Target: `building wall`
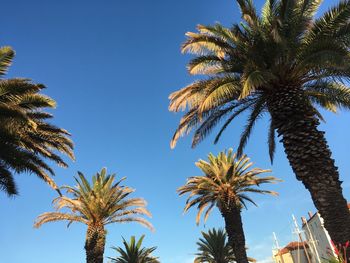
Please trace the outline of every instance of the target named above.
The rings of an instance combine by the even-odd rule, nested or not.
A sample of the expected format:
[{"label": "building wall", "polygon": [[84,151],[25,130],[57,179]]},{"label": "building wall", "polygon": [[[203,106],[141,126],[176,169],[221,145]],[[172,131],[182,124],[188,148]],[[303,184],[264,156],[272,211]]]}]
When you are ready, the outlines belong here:
[{"label": "building wall", "polygon": [[282,254],[283,260],[283,262],[280,255],[278,254],[274,254],[273,258],[276,263],[308,263],[307,258],[306,256],[303,248],[300,248],[298,252],[298,249],[295,249]]},{"label": "building wall", "polygon": [[[331,244],[331,240],[329,235],[327,231],[324,227],[323,220],[317,212],[311,219],[309,219],[307,223],[309,227],[311,234],[316,242],[316,248],[318,252],[320,259],[326,259],[330,257],[329,253],[333,253],[333,250],[329,250],[332,248]],[[302,230],[303,229],[307,240],[311,249],[314,250],[314,248],[311,242],[311,237],[306,225],[306,224],[303,224]],[[316,258],[316,256],[314,256],[314,261]]]},{"label": "building wall", "polygon": [[[298,250],[294,250],[290,252],[292,259],[293,257],[293,262],[298,263],[308,263],[308,261],[304,251],[304,249],[300,249],[298,252]],[[310,253],[309,254],[310,256]]]},{"label": "building wall", "polygon": [[274,255],[274,259],[276,263],[294,263],[293,258],[290,252],[286,253],[285,252],[282,256],[283,258],[283,262],[280,255],[276,254],[278,255]]}]

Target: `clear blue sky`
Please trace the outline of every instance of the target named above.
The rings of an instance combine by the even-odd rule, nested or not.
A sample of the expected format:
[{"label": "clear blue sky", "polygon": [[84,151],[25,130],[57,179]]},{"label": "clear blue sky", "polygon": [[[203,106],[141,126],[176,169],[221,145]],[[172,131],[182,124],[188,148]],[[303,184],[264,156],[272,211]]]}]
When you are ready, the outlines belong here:
[{"label": "clear blue sky", "polygon": [[[75,145],[76,161],[67,169],[55,168],[57,174],[56,179],[59,184],[74,184],[73,177],[78,169],[89,176],[104,167],[121,176],[127,176],[127,185],[136,188],[135,196],[145,197],[153,214],[152,222],[156,229],[155,234],[135,224],[109,226],[105,256],[115,256],[110,247],[121,245],[121,236],[146,234],[145,245],[158,247],[157,254],[163,263],[190,263],[196,250],[195,244],[201,230],[224,225],[219,213],[214,213],[205,226],[195,226],[195,211],[182,216],[185,199],[176,195],[176,188],[182,185],[188,176],[200,174],[193,163],[211,151],[215,153],[226,148],[236,146],[243,122],[241,118],[229,128],[218,145],[212,145],[213,136],[193,151],[190,147],[190,138],[182,139],[175,150],[170,150],[169,141],[181,115],[176,115],[168,112],[168,94],[193,81],[184,68],[190,57],[181,55],[179,46],[185,40],[184,33],[195,29],[196,23],[211,24],[217,21],[227,25],[240,18],[234,0],[181,0],[177,1],[157,0],[51,1],[37,0],[25,1],[14,0],[2,2],[0,45],[11,45],[18,52],[8,77],[27,77],[47,85],[46,93],[58,101],[54,122],[72,132]],[[11,200],[0,192],[0,223],[2,227],[0,238],[0,262],[15,263],[70,263],[85,262],[84,248],[85,226],[74,223],[68,230],[64,223],[47,224],[38,230],[32,227],[34,219],[41,213],[52,210],[51,200],[57,195],[35,176],[21,175],[16,177],[21,195]],[[245,229],[250,255],[265,263],[271,254],[272,231],[276,232],[282,245],[291,240],[291,213],[299,218],[309,210],[315,211],[308,193],[295,178],[285,157],[283,150],[279,144],[273,169],[274,176],[282,178],[284,182],[271,188],[281,193],[279,198],[254,196],[260,207],[252,207],[243,212]],[[344,195],[350,199],[350,180],[348,176],[350,165],[348,158],[350,143],[348,139],[350,114],[345,112],[334,115],[326,114],[327,123],[322,125],[344,182]],[[270,168],[266,144],[266,122],[262,121],[257,127],[245,151],[259,168]],[[336,1],[326,0],[322,10]],[[260,7],[262,1],[257,0]]]}]

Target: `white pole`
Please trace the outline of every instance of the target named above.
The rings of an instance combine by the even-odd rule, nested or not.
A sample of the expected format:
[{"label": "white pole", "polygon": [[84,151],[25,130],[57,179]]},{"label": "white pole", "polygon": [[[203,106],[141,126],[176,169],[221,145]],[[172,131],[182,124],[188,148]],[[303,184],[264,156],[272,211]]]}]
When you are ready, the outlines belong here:
[{"label": "white pole", "polygon": [[301,232],[298,225],[296,220],[293,214],[292,216],[296,231],[303,246],[304,250],[308,263],[311,263],[311,261],[307,250],[302,238]]},{"label": "white pole", "polygon": [[280,253],[280,249],[279,245],[275,232],[273,232],[274,239],[277,250],[279,255],[280,255],[281,261],[283,263],[284,263],[283,255]]},{"label": "white pole", "polygon": [[309,227],[307,220],[305,220],[305,224],[307,228],[307,230],[309,234],[311,241],[312,244],[316,255],[317,261],[319,263],[321,263],[321,259],[320,259],[318,251],[315,243],[317,242],[314,239]]}]

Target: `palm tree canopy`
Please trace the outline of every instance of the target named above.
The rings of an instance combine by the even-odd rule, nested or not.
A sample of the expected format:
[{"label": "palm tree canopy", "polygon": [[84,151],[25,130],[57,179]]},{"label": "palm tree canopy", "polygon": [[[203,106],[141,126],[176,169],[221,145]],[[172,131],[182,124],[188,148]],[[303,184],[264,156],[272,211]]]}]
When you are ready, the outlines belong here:
[{"label": "palm tree canopy", "polygon": [[202,236],[196,244],[198,245],[198,253],[196,253],[195,263],[230,263],[235,262],[234,254],[232,249],[229,245],[227,241],[227,237],[225,231],[222,229],[217,230],[215,229],[211,229],[207,232],[201,232]]},{"label": "palm tree canopy", "polygon": [[[73,222],[80,222],[89,225],[105,225],[113,223],[118,223],[137,222],[153,230],[152,225],[145,219],[139,216],[145,215],[151,217],[151,213],[145,208],[146,204],[145,200],[141,198],[129,198],[129,195],[134,192],[134,189],[120,185],[125,178],[115,182],[115,174],[107,175],[107,171],[104,167],[99,173],[92,177],[92,183],[90,184],[82,173],[78,172],[78,178],[75,178],[77,184],[75,187],[65,186],[61,188],[73,197],[64,196],[60,196],[54,200],[54,202],[57,212],[50,212],[44,213],[38,217],[34,225],[36,227],[40,227],[43,223],[65,220],[69,222],[68,226]],[[59,212],[63,209],[69,209],[67,213]]]},{"label": "palm tree canopy", "polygon": [[[219,140],[222,133],[237,116],[244,112],[248,112],[248,120],[241,137],[237,153],[241,154],[255,124],[269,109],[269,101],[279,89],[298,89],[306,99],[303,103],[313,108],[311,114],[323,120],[317,106],[333,112],[340,108],[350,109],[350,92],[343,80],[349,80],[350,72],[350,54],[348,49],[350,42],[350,0],[343,1],[316,19],[315,14],[323,0],[267,0],[259,17],[252,0],[237,0],[242,16],[242,22],[227,28],[219,24],[211,26],[198,25],[196,33],[187,33],[188,40],[182,45],[182,51],[197,56],[188,63],[188,73],[196,75],[201,74],[209,76],[171,94],[169,111],[186,111],[171,141],[171,148],[175,146],[179,138],[195,129],[192,146],[194,147],[205,138],[220,121],[225,121],[216,137],[215,142]],[[272,122],[268,135],[270,156],[272,162],[275,148],[275,128]]]},{"label": "palm tree canopy", "polygon": [[116,258],[108,258],[112,260],[112,262],[119,263],[159,263],[158,258],[151,255],[156,249],[156,247],[146,248],[141,246],[144,238],[143,234],[140,239],[136,242],[135,236],[132,236],[129,243],[123,238],[123,242],[124,248],[120,247],[112,247],[112,250],[113,249],[120,254],[120,256]]},{"label": "palm tree canopy", "polygon": [[192,207],[197,205],[198,211],[196,219],[198,225],[202,214],[206,210],[203,221],[206,221],[212,209],[216,206],[220,209],[226,207],[239,207],[237,208],[247,207],[247,202],[257,204],[246,194],[253,193],[277,195],[277,193],[273,191],[259,189],[259,185],[267,183],[274,183],[280,181],[273,176],[261,177],[257,175],[270,172],[270,170],[265,170],[258,168],[249,169],[253,165],[248,157],[244,155],[239,158],[230,148],[227,152],[220,152],[217,157],[210,153],[208,156],[208,161],[200,160],[195,165],[205,174],[201,176],[194,176],[189,178],[184,186],[178,188],[179,195],[189,194],[184,211],[186,212]]},{"label": "palm tree canopy", "polygon": [[55,189],[59,189],[58,188],[50,175],[54,175],[54,171],[50,167],[43,159],[51,160],[61,166],[66,167],[66,162],[54,151],[67,155],[69,158],[74,159],[73,148],[73,144],[67,131],[53,125],[48,122],[53,116],[43,110],[50,108],[55,108],[56,102],[51,98],[39,93],[46,87],[41,84],[34,84],[30,80],[21,78],[9,79],[3,79],[14,57],[14,51],[9,47],[1,47],[0,50],[0,155],[0,190],[4,190],[9,195],[17,194],[17,188],[13,176],[13,172],[19,173],[26,172],[30,172],[35,174],[46,182]]},{"label": "palm tree canopy", "polygon": [[[234,253],[232,249],[227,240],[226,232],[222,229],[217,230],[214,228],[206,232],[201,232],[202,236],[196,244],[198,245],[198,253],[196,253],[196,257],[194,261],[196,263],[231,263],[235,262],[235,258]],[[256,260],[252,258],[248,258],[250,262],[255,262]]]}]

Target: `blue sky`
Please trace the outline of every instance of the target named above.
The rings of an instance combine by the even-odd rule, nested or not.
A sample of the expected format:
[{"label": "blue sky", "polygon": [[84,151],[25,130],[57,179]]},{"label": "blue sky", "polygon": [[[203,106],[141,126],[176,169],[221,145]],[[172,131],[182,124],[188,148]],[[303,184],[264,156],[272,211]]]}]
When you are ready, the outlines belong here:
[{"label": "blue sky", "polygon": [[[218,145],[212,145],[213,136],[192,151],[189,138],[182,139],[173,151],[169,146],[169,141],[181,115],[168,112],[168,95],[194,80],[186,71],[185,66],[190,57],[180,54],[180,45],[185,39],[184,33],[195,29],[196,24],[211,24],[218,21],[226,25],[238,20],[238,10],[233,0],[182,0],[176,1],[162,0],[46,1],[25,1],[13,0],[2,3],[1,27],[0,31],[1,45],[10,45],[16,50],[17,55],[8,77],[26,77],[45,84],[49,88],[44,92],[58,101],[54,122],[72,133],[75,144],[76,162],[71,162],[68,170],[55,167],[57,184],[74,184],[73,177],[78,169],[89,176],[104,167],[122,177],[127,176],[126,184],[137,189],[134,196],[145,197],[154,216],[151,220],[156,229],[155,234],[136,224],[109,226],[105,256],[114,256],[111,246],[121,245],[121,237],[146,234],[145,245],[158,247],[156,253],[164,263],[190,263],[196,250],[195,243],[201,231],[214,226],[223,226],[223,221],[216,211],[205,225],[195,226],[195,211],[182,215],[185,198],[177,197],[176,188],[182,185],[187,177],[200,174],[193,163],[211,152],[216,153],[223,149],[236,146],[244,119],[238,119],[227,131]],[[68,230],[64,223],[47,224],[40,229],[34,229],[32,225],[36,216],[43,212],[52,210],[51,201],[57,195],[35,176],[18,175],[17,180],[21,195],[10,199],[0,192],[0,224],[2,228],[0,238],[0,262],[19,263],[68,263],[85,262],[84,243],[86,227],[75,223]],[[245,230],[250,256],[266,263],[271,254],[272,232],[276,232],[282,245],[294,238],[291,232],[291,213],[295,214],[298,219],[310,210],[315,211],[308,193],[293,175],[282,148],[278,144],[275,162],[272,167],[267,154],[266,139],[266,121],[262,120],[257,126],[245,151],[259,168],[272,168],[274,176],[282,178],[285,182],[269,187],[280,193],[280,197],[254,196],[259,205],[243,212]],[[322,125],[344,182],[344,195],[350,200],[350,188],[348,152],[349,147],[348,132],[350,113],[341,112],[335,115],[325,114],[328,123]],[[326,0],[321,10],[332,4],[333,0]],[[263,1],[257,0],[259,7]]]}]

